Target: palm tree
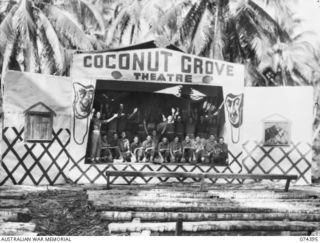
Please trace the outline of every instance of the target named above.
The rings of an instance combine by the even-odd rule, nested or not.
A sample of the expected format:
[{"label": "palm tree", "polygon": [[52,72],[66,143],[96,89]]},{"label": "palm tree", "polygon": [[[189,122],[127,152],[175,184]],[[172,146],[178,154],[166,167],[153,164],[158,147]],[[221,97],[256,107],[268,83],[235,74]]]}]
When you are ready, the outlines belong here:
[{"label": "palm tree", "polygon": [[[245,64],[247,74],[246,82],[250,85],[267,85],[270,83],[263,74],[263,68],[267,62],[271,65],[272,48],[275,48],[277,43],[290,43],[292,49],[300,49],[300,53],[308,49],[308,57],[312,57],[312,49],[305,41],[297,44],[297,38],[301,39],[304,35],[300,35],[291,40],[291,31],[287,28],[291,21],[296,23],[288,4],[281,1],[269,0],[233,0],[228,1],[218,0],[203,0],[192,2],[186,0],[178,4],[177,8],[171,7],[168,11],[163,13],[158,23],[163,26],[169,25],[169,22],[166,23],[174,13],[181,14],[185,8],[185,14],[182,18],[181,24],[173,29],[176,34],[171,38],[172,42],[189,53],[234,62]],[[298,82],[297,74],[300,78],[307,78],[301,75],[305,69],[301,67],[300,72],[296,70],[288,73]],[[164,27],[162,27],[163,33],[168,36]]]},{"label": "palm tree", "polygon": [[74,0],[68,1],[48,0],[43,1],[37,0],[8,0],[0,3],[0,52],[2,60],[2,73],[9,68],[10,69],[46,73],[60,75],[65,73],[69,66],[72,50],[93,50],[103,47],[100,40],[104,38],[105,30],[103,19],[99,11],[90,3],[84,0]]},{"label": "palm tree", "polygon": [[112,7],[114,9],[113,16],[109,29],[108,28],[106,43],[109,46],[117,46],[128,45],[145,41],[147,36],[152,32],[151,29],[153,25],[155,25],[160,17],[162,9],[167,5],[168,1],[161,1],[162,6],[157,5],[161,2],[154,0],[129,0],[113,1],[111,0],[109,3]]},{"label": "palm tree", "polygon": [[315,85],[315,82],[320,80],[320,63],[319,56],[314,45],[310,41],[310,39],[316,37],[314,32],[306,31],[300,31],[296,34],[296,24],[301,22],[299,19],[292,18],[292,24],[284,27],[288,35],[284,38],[275,40],[273,45],[265,49],[265,51],[261,57],[261,61],[259,64],[258,69],[262,71],[268,68],[273,72],[275,77],[278,81],[277,85]]}]

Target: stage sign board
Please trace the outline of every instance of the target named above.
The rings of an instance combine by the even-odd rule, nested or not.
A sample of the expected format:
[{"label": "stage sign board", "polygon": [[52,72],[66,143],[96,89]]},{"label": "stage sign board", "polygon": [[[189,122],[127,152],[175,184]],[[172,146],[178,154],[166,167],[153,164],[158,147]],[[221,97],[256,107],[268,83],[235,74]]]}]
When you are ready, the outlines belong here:
[{"label": "stage sign board", "polygon": [[242,65],[191,55],[181,52],[163,48],[149,48],[151,49],[109,51],[103,52],[80,53],[73,56],[73,63],[71,69],[71,76],[73,83],[73,108],[72,137],[70,147],[71,154],[78,165],[85,167],[84,161],[89,131],[90,117],[93,102],[96,83],[97,80],[114,81],[125,82],[143,82],[150,86],[154,83],[169,83],[183,85],[195,85],[218,86],[223,88],[224,105],[226,122],[223,131],[224,137],[229,149],[229,161],[240,160],[240,155],[242,151],[241,137],[243,97],[244,73],[244,66]]},{"label": "stage sign board", "polygon": [[102,79],[127,81],[158,82],[184,84],[215,85],[230,85],[236,82],[243,86],[243,65],[225,62],[186,54],[181,52],[174,51],[167,49],[157,48],[155,49],[148,49],[127,51],[79,54],[74,56],[73,65],[78,68],[82,75],[91,78]]}]

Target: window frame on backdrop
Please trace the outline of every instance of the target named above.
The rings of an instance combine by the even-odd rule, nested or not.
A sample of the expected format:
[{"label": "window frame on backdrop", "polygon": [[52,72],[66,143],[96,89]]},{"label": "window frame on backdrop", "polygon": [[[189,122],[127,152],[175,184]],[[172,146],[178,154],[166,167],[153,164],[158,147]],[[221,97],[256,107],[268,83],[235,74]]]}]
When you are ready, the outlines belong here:
[{"label": "window frame on backdrop", "polygon": [[52,141],[53,137],[52,133],[53,127],[53,117],[56,116],[55,112],[42,102],[38,102],[30,107],[24,111],[25,119],[25,123],[24,140],[27,142],[48,142]]},{"label": "window frame on backdrop", "polygon": [[292,124],[290,120],[283,116],[278,114],[273,114],[262,120],[263,128],[263,141],[262,139],[263,146],[270,147],[286,147],[291,146],[292,142],[291,138],[292,134],[291,128]]}]

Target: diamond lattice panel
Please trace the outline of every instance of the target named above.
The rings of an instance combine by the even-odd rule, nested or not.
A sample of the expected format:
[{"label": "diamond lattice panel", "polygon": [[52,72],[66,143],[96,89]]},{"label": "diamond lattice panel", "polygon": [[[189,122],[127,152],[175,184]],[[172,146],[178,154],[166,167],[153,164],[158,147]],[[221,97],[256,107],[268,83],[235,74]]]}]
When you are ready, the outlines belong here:
[{"label": "diamond lattice panel", "polygon": [[289,174],[298,175],[297,184],[311,184],[311,144],[301,143],[293,144],[287,147],[265,147],[260,144],[256,141],[248,141],[244,143],[243,150],[243,166],[244,170],[248,173],[281,174]]},{"label": "diamond lattice panel", "polygon": [[65,171],[69,163],[68,156],[67,147],[70,141],[70,131],[67,129],[52,130],[53,138],[49,143],[44,143],[40,142],[36,143],[25,143],[23,140],[23,134],[24,130],[23,128],[19,130],[14,127],[5,127],[3,130],[3,138],[2,147],[4,148],[2,156],[2,174],[5,174],[1,178],[0,185],[9,184],[35,184],[33,185],[64,183],[66,178],[66,174]]}]

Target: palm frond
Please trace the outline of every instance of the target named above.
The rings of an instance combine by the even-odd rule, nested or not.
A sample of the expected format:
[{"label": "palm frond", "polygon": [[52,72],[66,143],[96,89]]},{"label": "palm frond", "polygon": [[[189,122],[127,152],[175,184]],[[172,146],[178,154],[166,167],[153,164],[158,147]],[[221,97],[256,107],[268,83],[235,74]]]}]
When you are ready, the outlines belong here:
[{"label": "palm frond", "polygon": [[93,46],[92,42],[84,32],[81,27],[73,17],[67,12],[56,7],[50,4],[45,10],[46,14],[48,17],[60,39],[67,39],[72,45],[75,48],[83,50],[92,50]]},{"label": "palm frond", "polygon": [[107,34],[106,43],[108,46],[111,45],[111,44],[114,39],[117,28],[119,28],[121,33],[122,33],[120,36],[122,35],[127,27],[129,22],[128,22],[130,18],[126,11],[128,11],[125,9],[121,9],[119,13],[113,21],[109,29]]},{"label": "palm frond", "polygon": [[50,73],[57,74],[61,74],[63,69],[64,69],[64,59],[62,51],[62,48],[58,37],[55,31],[48,18],[41,12],[39,12],[39,18],[40,24],[39,28],[40,32],[40,38],[43,45],[43,53],[46,61],[46,65],[49,67]]},{"label": "palm frond", "polygon": [[265,28],[266,27],[270,27],[272,29],[270,30],[275,29],[277,34],[279,35],[280,40],[282,40],[282,41],[290,39],[290,38],[287,32],[283,30],[279,24],[275,21],[275,19],[270,16],[267,11],[266,11],[256,3],[254,1],[250,0],[248,0],[248,6],[250,6],[256,13],[256,15],[255,16],[260,18],[261,19],[260,23],[264,23]]},{"label": "palm frond", "polygon": [[97,25],[98,29],[93,32],[89,31],[92,33],[97,34],[101,36],[104,36],[106,31],[103,16],[102,18],[102,13],[92,4],[88,2],[85,0],[80,0],[81,4],[81,6],[84,10],[83,11],[82,17],[84,17],[85,21],[87,18],[90,22],[90,24],[94,24]]},{"label": "palm frond", "polygon": [[22,39],[20,40],[22,44],[22,50],[24,54],[23,63],[25,71],[29,71],[38,72],[39,68],[37,44],[37,29],[36,22],[33,10],[33,3],[28,0],[21,0],[16,11],[15,12],[13,18],[13,26],[21,35]]},{"label": "palm frond", "polygon": [[15,12],[18,6],[16,4],[15,6],[11,8],[11,9],[4,19],[1,21],[0,26],[0,52],[3,56],[4,55],[4,51],[6,47],[7,43],[13,40],[15,33],[14,35],[13,20],[13,15]]},{"label": "palm frond", "polygon": [[[202,15],[200,20],[191,38],[191,46],[190,46],[196,55],[202,54],[202,55],[206,53],[207,57],[211,50],[207,50],[209,51],[205,53],[202,51],[212,42],[212,38],[210,37],[214,35],[212,28],[213,25],[212,20],[212,15],[208,9],[206,9]],[[210,46],[209,49],[211,49]]]},{"label": "palm frond", "polygon": [[2,16],[5,16],[9,11],[10,13],[10,11],[14,5],[15,5],[20,1],[16,0],[2,0],[4,1],[0,1],[0,23],[2,19]]},{"label": "palm frond", "polygon": [[[200,4],[196,3],[192,5],[192,6],[185,17],[181,26],[179,30],[179,40],[181,43],[185,43],[188,39],[188,38],[194,29],[194,27],[196,23],[196,19],[199,19],[199,14],[198,9]],[[200,10],[205,10],[202,8],[200,8]],[[203,0],[200,2],[204,2]]]},{"label": "palm frond", "polygon": [[13,23],[14,25],[22,34],[24,36],[29,40],[30,40],[36,36],[36,26],[33,14],[33,11],[31,3],[27,0],[21,0],[19,6],[15,12],[13,19]]}]

